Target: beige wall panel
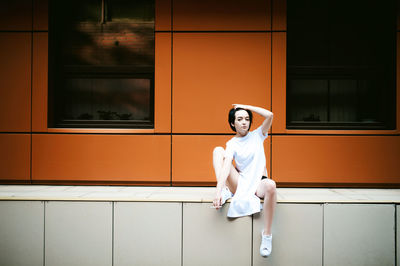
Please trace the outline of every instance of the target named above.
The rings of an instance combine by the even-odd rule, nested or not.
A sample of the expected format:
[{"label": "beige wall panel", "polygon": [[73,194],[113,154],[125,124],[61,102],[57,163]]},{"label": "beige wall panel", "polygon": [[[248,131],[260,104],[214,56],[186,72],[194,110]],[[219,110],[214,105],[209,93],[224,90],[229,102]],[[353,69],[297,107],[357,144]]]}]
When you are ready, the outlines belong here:
[{"label": "beige wall panel", "polygon": [[396,253],[397,261],[397,265],[400,265],[400,205],[397,205],[396,208],[397,208],[396,212],[397,216],[396,221],[397,222],[396,227],[396,244],[397,248]]},{"label": "beige wall panel", "polygon": [[251,265],[251,226],[252,218],[249,216],[236,219],[228,219],[226,215],[229,205],[228,203],[221,210],[210,209],[211,203],[183,203],[183,265],[187,266],[196,265],[214,265],[227,266],[238,265],[242,266]]},{"label": "beige wall panel", "polygon": [[367,266],[380,265],[395,265],[395,209],[394,205],[353,205],[329,204],[325,206],[324,215],[324,266],[349,265],[363,265]]},{"label": "beige wall panel", "polygon": [[323,207],[319,204],[278,204],[274,216],[272,229],[273,241],[272,253],[270,257],[264,258],[260,256],[259,249],[261,242],[261,233],[264,223],[264,210],[259,214],[254,214],[253,227],[253,265],[266,265],[283,266],[287,265],[306,266],[318,266],[322,265],[323,223]]},{"label": "beige wall panel", "polygon": [[124,202],[114,202],[114,266],[131,265],[181,265],[181,252],[182,248],[181,244],[182,234],[182,203]]},{"label": "beige wall panel", "polygon": [[84,265],[87,266],[112,266],[112,206],[113,202],[47,202],[45,210],[45,224],[46,228],[45,239],[45,265],[60,266]]},{"label": "beige wall panel", "polygon": [[23,265],[36,266],[44,266],[44,261],[43,255],[44,253],[44,203],[39,201],[33,201],[29,202],[25,201],[0,201],[0,235],[1,239],[0,244],[0,265],[11,266],[19,266]]}]

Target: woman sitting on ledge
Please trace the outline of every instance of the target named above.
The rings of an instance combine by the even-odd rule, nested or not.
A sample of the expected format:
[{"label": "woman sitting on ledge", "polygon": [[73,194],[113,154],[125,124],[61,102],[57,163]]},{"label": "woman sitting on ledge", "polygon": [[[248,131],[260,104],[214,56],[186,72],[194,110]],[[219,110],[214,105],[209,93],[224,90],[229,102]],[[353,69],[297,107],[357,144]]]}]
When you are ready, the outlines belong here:
[{"label": "woman sitting on ledge", "polygon": [[[268,131],[271,126],[273,118],[273,113],[263,108],[248,105],[234,104],[234,108],[229,111],[229,124],[232,130],[236,132],[236,136],[229,140],[226,144],[225,150],[221,147],[215,147],[213,154],[213,164],[217,180],[216,195],[212,205],[218,210],[229,198],[233,197],[228,212],[228,217],[240,217],[254,214],[261,211],[260,197],[264,199],[263,207],[265,211],[264,220],[264,227],[261,233],[262,237],[260,249],[260,253],[263,257],[267,257],[271,254],[272,248],[272,238],[271,229],[273,216],[276,204],[276,186],[275,182],[267,177],[266,161],[263,144],[268,135]],[[252,122],[252,111],[264,117],[265,119],[260,127],[253,131],[249,132]],[[236,167],[232,164],[234,159]]]}]

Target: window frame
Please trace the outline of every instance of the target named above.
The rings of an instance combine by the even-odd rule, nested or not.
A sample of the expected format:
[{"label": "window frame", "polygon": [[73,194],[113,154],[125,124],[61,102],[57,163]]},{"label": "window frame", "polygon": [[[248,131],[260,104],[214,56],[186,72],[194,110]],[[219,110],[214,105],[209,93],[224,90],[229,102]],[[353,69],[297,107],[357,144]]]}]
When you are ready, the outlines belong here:
[{"label": "window frame", "polygon": [[[48,47],[49,53],[48,62],[48,119],[47,124],[48,128],[95,129],[155,129],[155,40],[156,36],[155,23],[155,3],[154,6],[154,29],[153,27],[154,58],[152,66],[119,65],[115,66],[97,65],[99,66],[77,65],[60,65],[57,61],[63,49],[56,49],[58,43],[57,34],[53,34],[57,29],[55,21],[56,12],[53,11],[52,5],[58,1],[53,0],[49,0],[49,30]],[[89,120],[77,119],[75,120],[63,119],[61,114],[62,106],[60,106],[63,90],[61,81],[69,78],[116,79],[146,79],[150,80],[149,115],[149,120]],[[101,19],[104,14],[104,7],[101,7],[102,13],[100,17],[99,24],[104,23]]]},{"label": "window frame", "polygon": [[[345,70],[352,68],[341,67],[330,67],[330,70],[324,71],[318,64],[308,68],[313,70],[308,72],[303,70],[308,67],[298,66],[291,66],[288,64],[289,60],[289,39],[291,38],[286,37],[286,98],[285,111],[286,117],[285,128],[288,130],[321,130],[325,131],[330,130],[374,130],[396,130],[397,126],[398,115],[396,112],[398,102],[396,101],[398,91],[397,86],[397,77],[396,73],[398,65],[397,60],[398,47],[397,29],[394,25],[392,32],[394,41],[391,45],[393,49],[394,58],[392,64],[393,65],[392,74],[393,80],[385,81],[388,88],[381,95],[389,105],[382,112],[383,121],[375,122],[363,122],[359,121],[349,122],[309,122],[311,121],[295,122],[290,120],[290,115],[292,111],[293,105],[290,98],[290,87],[291,80],[311,79],[318,80],[326,80],[329,86],[330,81],[335,80],[343,80],[350,79],[358,81],[357,77],[368,74],[368,70],[364,73],[355,67],[352,71]],[[290,35],[289,16],[289,12],[287,12],[287,25],[286,34]],[[327,109],[328,115],[330,111],[329,91],[328,93],[328,104]],[[304,69],[294,74],[293,68]],[[365,65],[360,65],[361,69]]]}]

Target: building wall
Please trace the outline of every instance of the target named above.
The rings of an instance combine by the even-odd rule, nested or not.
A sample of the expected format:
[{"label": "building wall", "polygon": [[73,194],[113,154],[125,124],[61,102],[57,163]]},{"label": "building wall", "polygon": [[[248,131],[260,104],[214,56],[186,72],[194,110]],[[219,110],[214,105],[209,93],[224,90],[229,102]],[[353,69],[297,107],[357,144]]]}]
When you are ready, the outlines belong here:
[{"label": "building wall", "polygon": [[[42,201],[2,200],[0,204],[0,232],[2,236],[0,255],[0,264],[9,266],[16,265],[142,265],[275,265],[399,265],[399,204],[365,204],[302,202],[277,204],[272,231],[274,236],[272,255],[266,259],[259,256],[259,247],[264,213],[235,219],[227,219],[228,205],[219,211],[209,210],[210,202],[176,202],[71,201],[60,201],[50,200]],[[158,256],[153,256],[156,249]],[[159,241],[151,241],[156,237]]]},{"label": "building wall", "polygon": [[[395,130],[354,131],[322,130],[286,130],[286,13],[285,0],[218,1],[156,0],[155,67],[155,129],[56,129],[47,127],[48,113],[48,0],[20,0],[16,2],[9,0],[0,15],[0,183],[93,184],[195,185],[213,185],[215,179],[212,167],[212,149],[218,145],[223,146],[232,135],[227,120],[227,113],[233,103],[242,103],[265,107],[274,113],[274,122],[265,146],[269,175],[282,186],[400,186],[400,90],[397,84],[397,126]],[[255,117],[255,127],[262,122],[261,117]],[[397,78],[400,73],[397,66]]]}]

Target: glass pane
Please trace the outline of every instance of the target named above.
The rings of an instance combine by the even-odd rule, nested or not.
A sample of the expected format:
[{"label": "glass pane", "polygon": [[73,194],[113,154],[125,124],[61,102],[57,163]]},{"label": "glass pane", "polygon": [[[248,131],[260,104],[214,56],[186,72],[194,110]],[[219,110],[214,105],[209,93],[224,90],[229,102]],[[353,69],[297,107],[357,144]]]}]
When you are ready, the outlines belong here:
[{"label": "glass pane", "polygon": [[340,0],[288,0],[287,11],[288,26],[287,45],[287,126],[299,128],[303,125],[308,128],[313,126],[327,128],[334,127],[391,129],[395,128],[395,105],[396,33],[396,1],[390,0],[377,3],[373,0],[356,0],[352,1]]},{"label": "glass pane", "polygon": [[[91,1],[85,1],[57,1],[56,4],[59,11],[54,19],[57,26],[57,41],[63,51],[61,60],[64,65],[93,65],[97,66],[132,65],[138,67],[148,67],[154,65],[154,1],[104,1],[104,8],[101,0]],[[63,12],[63,10],[68,10],[68,12]]]},{"label": "glass pane", "polygon": [[87,0],[81,1],[79,0],[60,1],[56,1],[52,0],[51,3],[52,7],[52,11],[57,14],[56,18],[60,27],[61,25],[65,28],[69,28],[70,23],[73,23],[77,21],[86,21],[99,22],[101,19],[101,0]]},{"label": "glass pane", "polygon": [[154,23],[154,1],[144,0],[134,0],[136,1],[128,0],[114,0],[108,2],[108,6],[107,10],[108,12],[107,20],[112,21],[129,21],[139,23],[147,23],[145,22]]},{"label": "glass pane", "polygon": [[155,46],[154,23],[155,1],[145,0],[130,1],[126,0],[73,0],[69,1],[50,1],[50,32],[49,85],[50,89],[49,108],[55,114],[50,114],[50,126],[61,127],[134,127],[149,128],[154,126],[154,66]]},{"label": "glass pane", "polygon": [[328,93],[328,82],[325,80],[291,80],[289,85],[291,92],[288,101],[291,107],[288,119],[293,122],[326,122],[328,119],[328,111],[327,107]]},{"label": "glass pane", "polygon": [[330,120],[332,122],[343,122],[341,123],[357,121],[358,107],[358,99],[357,80],[331,80],[330,83]]},{"label": "glass pane", "polygon": [[63,116],[65,120],[150,120],[150,93],[151,83],[149,79],[68,79],[65,85],[64,95],[65,99],[64,103]]}]

